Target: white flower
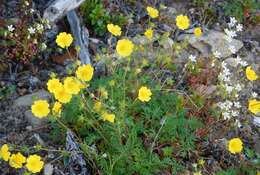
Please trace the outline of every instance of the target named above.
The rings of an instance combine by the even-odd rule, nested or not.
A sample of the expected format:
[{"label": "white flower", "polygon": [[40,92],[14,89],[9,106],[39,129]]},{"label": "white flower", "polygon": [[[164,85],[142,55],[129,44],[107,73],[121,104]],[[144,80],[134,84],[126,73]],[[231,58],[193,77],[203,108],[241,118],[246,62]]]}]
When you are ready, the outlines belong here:
[{"label": "white flower", "polygon": [[229,21],[228,25],[230,28],[236,26],[234,25],[238,22],[237,21],[234,17],[230,17],[230,23]]},{"label": "white flower", "polygon": [[230,94],[231,94],[234,88],[233,86],[226,85],[226,91]]},{"label": "white flower", "polygon": [[38,31],[42,31],[44,28],[45,27],[41,24],[37,24],[36,27],[36,28]]},{"label": "white flower", "polygon": [[34,34],[35,33],[35,29],[31,27],[29,27],[28,30],[30,34]]},{"label": "white flower", "polygon": [[249,64],[245,61],[241,61],[240,64],[240,65],[244,67],[248,65]]},{"label": "white flower", "polygon": [[32,8],[30,10],[31,15],[32,14],[36,11]]},{"label": "white flower", "polygon": [[194,55],[190,55],[189,58],[190,61],[192,62],[196,62],[196,57]]},{"label": "white flower", "polygon": [[224,118],[224,120],[226,120],[230,119],[230,113],[226,112],[223,112],[222,114]]},{"label": "white flower", "polygon": [[232,42],[232,38],[231,37],[226,35],[225,38],[227,42],[231,43]]},{"label": "white flower", "polygon": [[235,121],[235,125],[240,128],[242,126],[239,120],[236,119]]},{"label": "white flower", "polygon": [[236,31],[238,32],[242,32],[243,30],[243,25],[239,23],[236,27]]},{"label": "white flower", "polygon": [[14,25],[8,25],[7,27],[9,32],[12,32],[16,29],[12,26]]},{"label": "white flower", "polygon": [[29,6],[30,5],[28,1],[26,1],[24,2],[26,6]]},{"label": "white flower", "polygon": [[102,155],[103,158],[107,158],[107,154],[105,153],[103,154]]},{"label": "white flower", "polygon": [[217,51],[216,51],[212,54],[217,58],[221,58],[221,53]]},{"label": "white flower", "polygon": [[235,47],[230,45],[229,48],[230,52],[233,54],[235,54],[237,51]]},{"label": "white flower", "polygon": [[47,45],[44,43],[41,44],[41,49],[44,50],[47,48]]},{"label": "white flower", "polygon": [[234,102],[234,107],[239,108],[241,108],[241,106],[240,102]]},{"label": "white flower", "polygon": [[240,116],[239,115],[238,111],[231,111],[231,115],[234,117]]},{"label": "white flower", "polygon": [[237,91],[241,91],[242,89],[241,85],[239,84],[238,83],[235,87],[235,88]]},{"label": "white flower", "polygon": [[257,98],[258,94],[256,92],[252,92],[252,96],[253,98]]},{"label": "white flower", "polygon": [[236,31],[225,29],[224,30],[224,31],[228,37],[233,38],[237,36]]}]

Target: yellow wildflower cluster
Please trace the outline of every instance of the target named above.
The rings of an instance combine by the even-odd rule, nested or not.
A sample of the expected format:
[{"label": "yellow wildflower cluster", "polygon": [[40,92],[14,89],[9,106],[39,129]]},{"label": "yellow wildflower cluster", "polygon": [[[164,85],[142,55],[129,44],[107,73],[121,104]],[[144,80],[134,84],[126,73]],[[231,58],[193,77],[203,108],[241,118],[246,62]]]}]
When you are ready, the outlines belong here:
[{"label": "yellow wildflower cluster", "polygon": [[9,151],[9,148],[7,144],[4,144],[0,149],[0,159],[2,159],[7,162],[9,162],[9,165],[14,168],[16,169],[20,169],[23,168],[24,164],[25,164],[26,169],[32,173],[37,173],[41,171],[44,165],[44,163],[41,159],[41,157],[37,155],[31,155],[27,158],[21,153],[20,152],[13,154]]},{"label": "yellow wildflower cluster", "polygon": [[[54,114],[60,115],[62,106],[62,104],[69,103],[73,95],[77,95],[83,87],[84,88],[88,86],[89,85],[85,85],[85,82],[91,80],[93,76],[94,70],[92,66],[90,65],[84,65],[78,67],[76,73],[76,77],[66,77],[62,83],[59,79],[55,78],[50,79],[47,83],[47,88],[54,96],[57,101],[57,102],[54,103],[52,110]],[[40,118],[48,116],[50,112],[49,105],[47,101],[48,100],[36,100],[31,107],[32,112],[36,117]]]},{"label": "yellow wildflower cluster", "polygon": [[[256,99],[252,99],[248,101],[248,110],[254,114],[256,115],[256,114],[260,113],[260,101]],[[245,69],[247,70],[245,71],[247,79],[251,81],[255,81],[259,78],[257,74],[253,69],[251,66],[249,66]]]}]

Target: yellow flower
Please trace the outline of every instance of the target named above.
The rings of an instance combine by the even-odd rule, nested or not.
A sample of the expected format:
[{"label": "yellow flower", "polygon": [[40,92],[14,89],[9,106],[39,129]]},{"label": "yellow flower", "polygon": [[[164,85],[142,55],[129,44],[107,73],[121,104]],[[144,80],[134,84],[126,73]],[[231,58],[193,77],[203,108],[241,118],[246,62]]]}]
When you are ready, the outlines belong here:
[{"label": "yellow flower", "polygon": [[26,161],[26,157],[25,157],[20,153],[16,153],[18,154],[12,154],[9,160],[9,163],[11,167],[18,169],[18,168],[22,168],[23,165]]},{"label": "yellow flower", "polygon": [[99,90],[100,94],[101,97],[107,99],[108,98],[108,94],[107,90],[103,87],[102,86]]},{"label": "yellow flower", "polygon": [[75,78],[73,77],[67,77],[66,79],[65,77],[64,83],[64,87],[66,92],[72,94],[76,95],[77,94],[80,92],[81,86],[81,82]]},{"label": "yellow flower", "polygon": [[54,93],[58,90],[56,89],[60,89],[62,86],[61,81],[60,83],[59,79],[53,78],[51,79],[47,82],[47,87],[49,91],[49,92]]},{"label": "yellow flower", "polygon": [[112,24],[108,24],[107,27],[108,31],[112,34],[116,36],[120,36],[121,34],[121,28],[117,25]]},{"label": "yellow flower", "polygon": [[178,16],[177,16],[176,20],[176,24],[179,29],[183,30],[188,29],[190,25],[190,21],[188,17],[189,16],[180,15]]},{"label": "yellow flower", "polygon": [[256,114],[260,113],[260,101],[259,101],[255,99],[251,99],[253,100],[249,100],[248,109],[248,110],[254,114]]},{"label": "yellow flower", "polygon": [[78,67],[78,68],[76,72],[76,74],[77,78],[78,78],[83,81],[90,81],[92,79],[94,71],[93,67],[89,64],[86,65],[85,65]]},{"label": "yellow flower", "polygon": [[29,171],[33,173],[37,173],[40,172],[43,167],[44,163],[41,159],[41,157],[37,155],[30,155],[27,159],[26,167]]},{"label": "yellow flower", "polygon": [[116,50],[119,55],[123,57],[125,57],[130,56],[133,50],[134,46],[134,44],[132,43],[133,42],[127,39],[122,39],[117,42]]},{"label": "yellow flower", "polygon": [[65,32],[61,32],[56,38],[56,41],[57,45],[61,47],[62,48],[69,47],[71,44],[73,40],[73,38],[71,34]]},{"label": "yellow flower", "polygon": [[203,166],[205,163],[206,162],[202,159],[201,158],[198,162],[198,164]]},{"label": "yellow flower", "polygon": [[256,73],[252,68],[253,67],[249,66],[246,68],[246,75],[248,80],[253,81],[257,80],[258,79],[258,75]]},{"label": "yellow flower", "polygon": [[6,144],[2,145],[2,146],[0,150],[0,159],[1,157],[4,161],[8,161],[11,154],[9,151],[9,148],[7,144]]},{"label": "yellow flower", "polygon": [[50,112],[49,105],[47,101],[48,100],[39,100],[35,101],[31,107],[31,110],[34,115],[35,116],[39,118],[41,118],[46,117],[49,113]]},{"label": "yellow flower", "polygon": [[193,175],[202,175],[200,171],[193,173]]},{"label": "yellow flower", "polygon": [[62,106],[63,105],[59,102],[55,102],[52,109],[53,113],[60,115]]},{"label": "yellow flower", "polygon": [[228,144],[228,150],[233,154],[240,153],[242,151],[243,147],[243,143],[240,138],[234,138],[230,140]]},{"label": "yellow flower", "polygon": [[79,84],[80,89],[88,88],[89,86],[89,84],[81,83],[80,81],[80,86]]},{"label": "yellow flower", "polygon": [[257,171],[257,175],[260,175],[260,171]]},{"label": "yellow flower", "polygon": [[115,115],[114,114],[110,114],[106,112],[105,111],[102,115],[103,120],[106,121],[110,121],[108,122],[114,123],[115,117]]},{"label": "yellow flower", "polygon": [[147,29],[145,33],[144,34],[147,38],[151,40],[153,36],[153,30],[151,29]]},{"label": "yellow flower", "polygon": [[202,31],[200,27],[196,27],[193,32],[196,37],[200,37],[202,35]]},{"label": "yellow flower", "polygon": [[109,82],[109,86],[113,87],[114,85],[115,87],[115,82],[116,84],[115,80],[110,80]]},{"label": "yellow flower", "polygon": [[148,102],[151,98],[152,93],[150,89],[144,86],[142,86],[139,90],[138,99],[143,102]]},{"label": "yellow flower", "polygon": [[100,112],[102,107],[102,103],[100,101],[96,101],[94,104],[94,107],[93,108],[95,112]]},{"label": "yellow flower", "polygon": [[160,15],[159,14],[158,10],[152,7],[148,6],[146,9],[148,13],[151,18],[156,18]]},{"label": "yellow flower", "polygon": [[72,95],[66,91],[64,87],[62,85],[62,88],[58,89],[54,94],[55,100],[56,98],[59,102],[63,103],[67,103],[70,102],[70,101],[72,97]]}]

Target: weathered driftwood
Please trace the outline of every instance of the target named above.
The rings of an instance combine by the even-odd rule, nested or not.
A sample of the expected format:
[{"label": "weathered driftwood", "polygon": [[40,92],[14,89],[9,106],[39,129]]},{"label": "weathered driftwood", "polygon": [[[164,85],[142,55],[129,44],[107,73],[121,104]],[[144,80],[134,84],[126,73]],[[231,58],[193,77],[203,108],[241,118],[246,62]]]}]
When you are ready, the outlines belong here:
[{"label": "weathered driftwood", "polygon": [[88,49],[89,41],[89,34],[87,28],[80,24],[80,20],[77,15],[74,9],[71,11],[67,13],[67,18],[70,25],[71,31],[74,37],[74,45],[80,47],[79,56],[80,60],[82,64],[91,64],[90,57]]},{"label": "weathered driftwood", "polygon": [[50,5],[44,12],[44,13],[43,17],[51,22],[54,22],[66,15],[68,12],[76,8],[82,3],[86,0],[55,0],[54,2],[50,4]]}]

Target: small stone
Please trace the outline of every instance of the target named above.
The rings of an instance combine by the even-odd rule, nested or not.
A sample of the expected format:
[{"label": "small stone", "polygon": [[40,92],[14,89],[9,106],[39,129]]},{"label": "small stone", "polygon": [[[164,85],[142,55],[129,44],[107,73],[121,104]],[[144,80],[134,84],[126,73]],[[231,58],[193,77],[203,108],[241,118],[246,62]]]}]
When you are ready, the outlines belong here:
[{"label": "small stone", "polygon": [[212,30],[209,31],[204,33],[203,34],[201,37],[197,37],[193,35],[189,35],[185,34],[184,35],[180,35],[178,39],[180,40],[187,39],[189,43],[190,44],[201,52],[204,57],[208,57],[212,54],[217,51],[217,52],[221,53],[221,58],[226,58],[232,55],[233,53],[229,50],[230,46],[234,47],[234,49],[237,53],[243,46],[243,42],[240,41],[235,39],[231,39],[231,43],[226,40],[226,34],[224,34],[224,33]]},{"label": "small stone", "polygon": [[44,175],[52,175],[54,170],[54,168],[52,164],[48,163],[46,165],[45,163],[44,170]]},{"label": "small stone", "polygon": [[260,117],[254,117],[253,122],[256,126],[260,127]]},{"label": "small stone", "polygon": [[51,94],[44,90],[40,90],[36,92],[28,95],[22,96],[15,100],[14,103],[14,107],[27,107],[31,106],[35,98],[40,99],[45,99],[47,100],[51,98]]},{"label": "small stone", "polygon": [[31,126],[26,126],[26,130],[31,131],[32,131],[33,127]]},{"label": "small stone", "polygon": [[32,114],[31,110],[27,110],[24,114],[25,114],[25,117],[28,122],[33,128],[41,126],[45,124],[47,124],[48,120],[46,118],[42,118],[42,119],[36,117]]},{"label": "small stone", "polygon": [[254,146],[254,148],[256,152],[256,153],[260,154],[260,141],[258,140],[256,140],[256,142]]}]

